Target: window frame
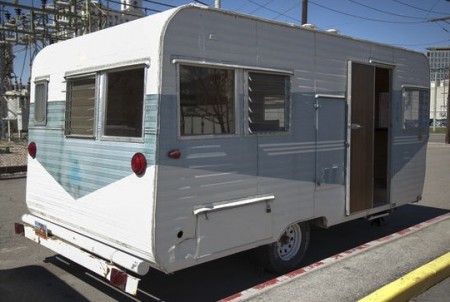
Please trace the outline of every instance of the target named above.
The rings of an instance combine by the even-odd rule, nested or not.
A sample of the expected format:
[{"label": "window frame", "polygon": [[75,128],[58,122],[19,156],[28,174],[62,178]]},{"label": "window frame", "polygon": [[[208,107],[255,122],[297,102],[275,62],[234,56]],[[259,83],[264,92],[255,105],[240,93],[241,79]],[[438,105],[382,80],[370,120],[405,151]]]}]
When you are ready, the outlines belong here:
[{"label": "window frame", "polygon": [[[292,130],[291,120],[292,110],[292,74],[294,73],[288,72],[268,71],[264,70],[252,69],[245,69],[244,72],[244,101],[245,121],[244,126],[246,135],[251,136],[279,136],[290,135]],[[249,73],[254,73],[272,75],[285,77],[285,100],[284,109],[288,112],[284,114],[287,120],[285,123],[285,130],[281,130],[277,131],[275,130],[250,132],[249,113],[249,108],[250,108],[248,100],[249,100]]]},{"label": "window frame", "polygon": [[[35,84],[34,91],[34,112],[33,121],[35,126],[45,126],[47,125],[48,105],[48,93],[49,77],[44,77],[46,78],[36,79],[34,83]],[[38,107],[43,107],[43,116],[42,120],[37,120],[36,118],[38,98],[37,97],[37,90],[38,85],[44,85],[44,97],[43,104]]]},{"label": "window frame", "polygon": [[[239,74],[238,69],[233,66],[224,65],[222,64],[206,63],[184,60],[175,60],[172,62],[176,65],[177,97],[177,133],[178,139],[182,140],[203,139],[211,139],[224,138],[235,137],[240,135],[240,131],[239,122],[240,118],[238,109],[239,99],[238,95],[239,79]],[[230,70],[233,72],[234,80],[233,104],[234,108],[233,112],[234,116],[234,121],[233,123],[234,129],[233,133],[217,134],[195,134],[183,135],[181,132],[182,121],[181,120],[182,115],[181,112],[181,66],[186,66],[204,68],[212,68],[217,69]]]},{"label": "window frame", "polygon": [[[98,74],[99,81],[98,82],[99,87],[98,89],[99,93],[98,97],[99,99],[99,103],[98,108],[101,108],[99,115],[99,120],[101,121],[101,125],[99,125],[99,138],[104,141],[138,142],[142,143],[144,141],[145,129],[145,102],[147,78],[148,64],[137,64],[135,65],[131,65],[99,71]],[[144,74],[143,75],[143,92],[142,97],[141,136],[127,136],[107,135],[105,134],[106,126],[108,98],[108,73],[127,71],[128,70],[134,70],[136,69],[142,69]]]},{"label": "window frame", "polygon": [[[402,131],[415,131],[424,129],[429,127],[429,118],[424,119],[423,115],[429,114],[429,108],[425,107],[427,103],[426,102],[426,96],[421,103],[420,93],[428,93],[428,99],[430,96],[430,89],[427,87],[418,86],[410,85],[402,85],[401,94],[401,118],[400,122],[401,126],[400,126]],[[411,91],[415,91],[419,92],[418,117],[418,127],[405,127],[405,101],[404,94],[408,92],[413,92]]]}]

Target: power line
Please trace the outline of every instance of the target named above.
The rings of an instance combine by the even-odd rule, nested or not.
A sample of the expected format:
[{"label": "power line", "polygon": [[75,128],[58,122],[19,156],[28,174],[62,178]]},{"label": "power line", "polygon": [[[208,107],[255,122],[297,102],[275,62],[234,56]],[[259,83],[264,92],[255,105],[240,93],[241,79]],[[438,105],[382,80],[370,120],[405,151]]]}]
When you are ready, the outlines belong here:
[{"label": "power line", "polygon": [[439,44],[446,43],[450,42],[450,39],[445,39],[447,40],[443,40],[426,43],[414,44],[398,44],[392,43],[391,45],[397,46],[408,47],[415,47],[428,46],[435,45]]},{"label": "power line", "polygon": [[300,21],[297,19],[292,17],[278,11],[272,9],[264,5],[262,5],[252,0],[246,0],[246,1],[251,3],[262,8],[271,12],[285,17],[293,20],[297,22]]},{"label": "power line", "polygon": [[425,23],[425,21],[393,21],[376,19],[364,17],[352,14],[351,14],[337,10],[321,5],[312,1],[308,1],[310,3],[321,8],[340,14],[348,16],[359,19],[370,21],[385,23],[400,24],[418,24]]},{"label": "power line", "polygon": [[[294,5],[287,9],[283,12],[273,18],[274,19],[276,19],[281,16],[286,16],[286,12],[287,13],[291,11],[299,6],[300,6],[300,2],[296,2]],[[300,21],[296,19],[294,19],[297,21]]]},{"label": "power line", "polygon": [[155,1],[147,0],[141,0],[144,2],[148,3],[155,4],[171,8],[175,8],[176,6],[165,3]]},{"label": "power line", "polygon": [[248,14],[253,14],[259,10],[265,7],[268,7],[266,6],[275,0],[270,0],[263,5],[259,6],[255,9]]},{"label": "power line", "polygon": [[409,4],[399,0],[393,0],[393,1],[408,7],[413,8],[417,10],[423,11],[429,13],[445,15],[447,15],[447,13],[438,12],[436,11],[428,10],[415,6]]},{"label": "power line", "polygon": [[424,21],[425,19],[426,18],[422,18],[413,16],[408,16],[394,13],[379,9],[368,5],[360,3],[354,0],[347,0],[350,2],[375,11],[390,15],[398,17],[414,19],[418,19]]}]

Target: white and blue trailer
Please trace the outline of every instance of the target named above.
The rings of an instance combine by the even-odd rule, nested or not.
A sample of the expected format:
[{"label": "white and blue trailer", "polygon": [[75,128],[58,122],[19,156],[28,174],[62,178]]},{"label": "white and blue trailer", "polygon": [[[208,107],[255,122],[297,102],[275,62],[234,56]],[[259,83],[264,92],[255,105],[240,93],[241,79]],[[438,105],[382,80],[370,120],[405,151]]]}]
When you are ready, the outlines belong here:
[{"label": "white and blue trailer", "polygon": [[275,22],[223,10],[193,5],[187,5],[46,47],[36,57],[32,70],[31,108],[26,202],[29,212],[21,218],[25,236],[109,279],[115,285],[130,293],[136,292],[140,275],[153,268],[169,273],[238,252],[258,247],[258,257],[268,269],[282,273],[297,267],[308,246],[310,224],[326,227],[358,218],[373,218],[389,214],[395,207],[420,200],[424,181],[429,112],[429,68],[427,58],[421,53],[343,36],[335,33]]}]

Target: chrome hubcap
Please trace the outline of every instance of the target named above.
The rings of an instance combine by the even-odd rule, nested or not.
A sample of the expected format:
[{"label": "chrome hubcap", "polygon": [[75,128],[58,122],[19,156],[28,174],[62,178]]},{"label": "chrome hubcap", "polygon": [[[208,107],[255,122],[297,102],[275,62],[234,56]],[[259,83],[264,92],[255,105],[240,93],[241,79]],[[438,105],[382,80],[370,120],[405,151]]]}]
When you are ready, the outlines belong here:
[{"label": "chrome hubcap", "polygon": [[277,243],[277,250],[280,258],[285,261],[291,260],[298,252],[300,248],[302,236],[301,229],[298,224],[293,224],[288,226],[285,231],[281,236]]}]

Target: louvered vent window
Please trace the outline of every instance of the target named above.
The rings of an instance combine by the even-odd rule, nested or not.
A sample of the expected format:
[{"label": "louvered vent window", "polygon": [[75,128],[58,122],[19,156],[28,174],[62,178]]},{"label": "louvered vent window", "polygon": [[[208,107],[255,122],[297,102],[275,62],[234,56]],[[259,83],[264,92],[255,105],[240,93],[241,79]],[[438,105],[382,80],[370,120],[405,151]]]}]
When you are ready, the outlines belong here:
[{"label": "louvered vent window", "polygon": [[248,121],[249,133],[268,132],[281,132],[288,131],[289,107],[289,77],[284,75],[278,75],[252,72],[248,72]]},{"label": "louvered vent window", "polygon": [[95,113],[95,77],[68,79],[68,100],[66,108],[66,135],[75,136],[94,137]]}]

